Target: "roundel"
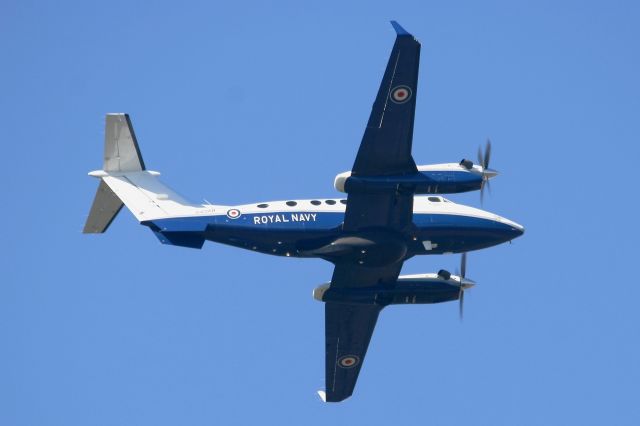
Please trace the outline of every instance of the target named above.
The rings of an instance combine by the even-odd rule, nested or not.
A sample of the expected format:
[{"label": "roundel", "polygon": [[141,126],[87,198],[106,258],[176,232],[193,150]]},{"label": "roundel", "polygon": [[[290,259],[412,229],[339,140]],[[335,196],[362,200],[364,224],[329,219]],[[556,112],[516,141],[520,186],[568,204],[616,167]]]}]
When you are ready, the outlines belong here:
[{"label": "roundel", "polygon": [[241,212],[237,209],[231,209],[227,211],[227,216],[231,219],[236,219],[240,217],[241,216]]},{"label": "roundel", "polygon": [[345,355],[338,359],[338,365],[343,368],[350,368],[354,367],[358,365],[360,361],[359,357],[355,355]]},{"label": "roundel", "polygon": [[407,86],[397,86],[392,89],[390,97],[393,102],[400,104],[407,102],[411,97],[412,93],[410,88]]}]

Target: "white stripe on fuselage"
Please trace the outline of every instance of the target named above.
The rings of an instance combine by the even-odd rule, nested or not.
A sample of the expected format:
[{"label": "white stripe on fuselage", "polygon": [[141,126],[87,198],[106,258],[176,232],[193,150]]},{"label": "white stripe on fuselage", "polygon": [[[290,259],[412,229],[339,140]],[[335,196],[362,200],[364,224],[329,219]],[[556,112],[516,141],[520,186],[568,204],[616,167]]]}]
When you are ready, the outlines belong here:
[{"label": "white stripe on fuselage", "polygon": [[[252,214],[259,218],[259,223],[254,216],[252,223],[256,225],[264,225],[273,223],[302,222],[316,222],[319,213],[345,213],[346,205],[341,203],[339,199],[328,199],[336,202],[332,204],[327,204],[325,199],[301,200],[275,201],[235,206],[228,206],[204,204],[199,208],[194,210],[194,214],[175,216],[174,217],[225,216],[229,210],[238,209],[241,215]],[[431,214],[454,215],[479,218],[501,222],[516,228],[524,229],[521,225],[493,213],[472,207],[452,202],[440,196],[429,195],[414,197],[414,215]],[[311,201],[322,201],[319,205],[312,204]],[[436,197],[439,201],[431,201],[428,199]],[[263,208],[257,207],[259,205],[267,205]]]}]

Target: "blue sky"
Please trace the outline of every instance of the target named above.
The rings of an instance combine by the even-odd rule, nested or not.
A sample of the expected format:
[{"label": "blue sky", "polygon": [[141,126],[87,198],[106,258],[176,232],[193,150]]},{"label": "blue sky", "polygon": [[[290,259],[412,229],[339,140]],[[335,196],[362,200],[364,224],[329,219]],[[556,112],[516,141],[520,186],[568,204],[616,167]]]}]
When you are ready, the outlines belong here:
[{"label": "blue sky", "polygon": [[[3,153],[0,267],[0,425],[246,425],[250,424],[631,425],[640,423],[640,292],[637,279],[637,170],[640,134],[640,8],[636,2],[541,1],[247,2],[40,2],[4,0],[0,5],[0,110]],[[456,304],[387,308],[381,315],[354,397],[339,405],[323,405],[314,393],[324,385],[324,308],[310,296],[313,288],[330,279],[332,266],[321,261],[276,258],[207,243],[201,251],[163,246],[125,210],[104,236],[80,234],[97,182],[85,173],[101,166],[104,113],[129,112],[148,168],[161,171],[165,182],[191,199],[226,204],[309,197],[337,197],[332,185],[335,174],[350,169],[395,36],[388,20],[396,19],[423,43],[413,153],[420,164],[474,158],[478,146],[491,136],[494,147],[492,166],[501,171],[483,207],[526,225],[527,233],[512,244],[469,254],[468,276],[480,283],[467,294],[464,324],[458,321]],[[431,272],[457,266],[459,256],[415,258],[406,263],[402,273]],[[458,202],[479,205],[477,193],[449,197]]]}]

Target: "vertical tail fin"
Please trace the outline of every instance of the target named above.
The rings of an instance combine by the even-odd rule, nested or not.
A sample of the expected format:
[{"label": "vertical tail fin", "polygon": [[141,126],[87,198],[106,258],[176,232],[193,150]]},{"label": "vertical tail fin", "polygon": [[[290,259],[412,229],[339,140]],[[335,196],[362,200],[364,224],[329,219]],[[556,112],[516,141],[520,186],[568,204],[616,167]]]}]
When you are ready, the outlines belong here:
[{"label": "vertical tail fin", "polygon": [[104,157],[103,170],[106,172],[133,172],[146,170],[129,116],[128,114],[107,114],[105,126]]}]

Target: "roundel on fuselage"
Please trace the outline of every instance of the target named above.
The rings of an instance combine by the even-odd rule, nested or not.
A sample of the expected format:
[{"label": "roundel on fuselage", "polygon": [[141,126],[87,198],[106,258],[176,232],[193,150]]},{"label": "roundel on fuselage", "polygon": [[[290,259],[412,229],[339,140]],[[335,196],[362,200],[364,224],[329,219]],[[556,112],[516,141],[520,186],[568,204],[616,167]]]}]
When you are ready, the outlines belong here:
[{"label": "roundel on fuselage", "polygon": [[237,209],[229,209],[226,214],[230,219],[236,219],[240,217],[241,216],[241,212]]}]

